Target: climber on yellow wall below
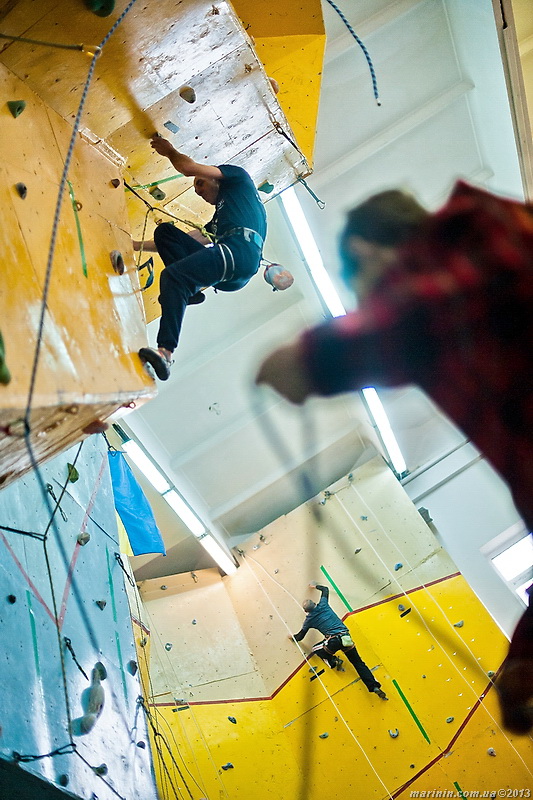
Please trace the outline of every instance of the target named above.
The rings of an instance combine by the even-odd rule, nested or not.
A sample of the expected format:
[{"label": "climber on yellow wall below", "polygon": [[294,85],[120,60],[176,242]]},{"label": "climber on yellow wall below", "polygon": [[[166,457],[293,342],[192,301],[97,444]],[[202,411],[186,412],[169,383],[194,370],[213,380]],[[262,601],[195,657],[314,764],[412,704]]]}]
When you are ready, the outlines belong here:
[{"label": "climber on yellow wall below", "polygon": [[[160,277],[160,301],[162,312],[156,348],[144,347],[139,352],[142,361],[150,364],[160,380],[169,378],[172,353],[177,346],[186,306],[203,302],[205,298],[201,290],[212,285],[217,291],[233,292],[243,288],[259,269],[266,230],[266,214],[261,200],[250,176],[243,168],[233,165],[215,166],[197,163],[191,158],[177,151],[169,141],[155,134],[150,144],[157,153],[168,158],[174,167],[185,176],[194,176],[194,191],[208,203],[216,207],[215,214],[205,227],[215,243],[204,243],[168,222],[157,225],[153,241],[144,243],[142,249],[159,253],[165,265]],[[134,249],[140,249],[141,242],[134,242]]]},{"label": "climber on yellow wall below", "polygon": [[375,693],[383,700],[389,700],[384,691],[380,688],[381,684],[376,680],[371,671],[361,658],[350,635],[349,629],[347,627],[329,605],[329,588],[312,582],[309,588],[315,588],[321,592],[321,598],[318,604],[309,599],[304,600],[303,607],[307,614],[301,629],[298,633],[289,636],[290,640],[300,642],[304,637],[310,628],[315,628],[325,637],[324,641],[314,646],[312,652],[319,656],[333,668],[341,666],[342,662],[335,654],[339,651],[345,652],[347,658],[355,668],[363,682],[369,691]]}]

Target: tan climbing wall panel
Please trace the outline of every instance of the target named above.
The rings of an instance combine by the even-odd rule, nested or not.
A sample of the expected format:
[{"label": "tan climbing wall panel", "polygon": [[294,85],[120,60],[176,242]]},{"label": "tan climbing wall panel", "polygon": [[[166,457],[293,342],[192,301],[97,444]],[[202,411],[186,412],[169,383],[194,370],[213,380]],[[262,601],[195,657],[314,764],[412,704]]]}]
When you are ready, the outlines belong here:
[{"label": "tan climbing wall panel", "polygon": [[156,637],[152,644],[152,680],[154,693],[160,696],[166,695],[187,699],[201,697],[206,700],[219,698],[221,684],[227,696],[255,696],[264,694],[265,688],[220,577],[217,569],[199,571],[195,580],[190,574],[173,576],[145,581],[140,586],[140,592],[151,621],[150,628]]},{"label": "tan climbing wall panel", "polygon": [[[264,541],[255,536],[243,547],[250,557],[227,585],[246,635],[257,650],[260,668],[270,693],[283,680],[287,660],[293,669],[300,657],[288,644],[283,646],[283,657],[275,660],[259,646],[264,636],[282,637],[287,633],[278,613],[295,633],[302,622],[301,603],[306,597],[314,598],[314,592],[308,588],[309,582],[327,580],[319,567],[324,567],[340,590],[348,605],[332,591],[331,603],[335,611],[341,614],[454,572],[456,567],[432,534],[395,478],[379,456],[357,470],[352,481],[345,479],[329,490],[331,494],[321,508],[322,522],[317,525],[309,508],[302,507],[276,521],[261,531]],[[267,608],[261,586],[265,589],[274,607]],[[399,563],[405,564],[398,572],[393,568]],[[238,602],[245,595],[246,603]]]},{"label": "tan climbing wall panel", "polygon": [[[68,191],[64,194],[48,296],[39,366],[33,401],[32,424],[35,451],[39,459],[47,458],[82,437],[82,428],[95,419],[104,418],[125,404],[154,396],[154,385],[144,372],[135,353],[146,341],[144,316],[132,250],[123,191],[112,187],[111,180],[119,177],[118,168],[80,137],[76,142],[69,178],[75,194],[87,272],[85,277],[73,206]],[[0,317],[12,382],[0,390],[0,423],[8,427],[23,416],[28,394],[32,360],[36,342],[50,241],[61,173],[72,128],[45,104],[21,81],[0,64],[0,90],[5,102],[0,111],[3,134],[9,142],[0,171],[0,193],[5,223],[0,234],[0,243],[6,258],[0,297]],[[20,474],[29,466],[26,449],[15,424],[15,434],[0,437],[3,482]],[[122,251],[127,269],[122,277],[113,272],[109,253],[116,249]],[[24,100],[27,108],[15,120],[6,105],[8,99]],[[14,187],[19,181],[26,185],[27,195],[23,200]]]}]

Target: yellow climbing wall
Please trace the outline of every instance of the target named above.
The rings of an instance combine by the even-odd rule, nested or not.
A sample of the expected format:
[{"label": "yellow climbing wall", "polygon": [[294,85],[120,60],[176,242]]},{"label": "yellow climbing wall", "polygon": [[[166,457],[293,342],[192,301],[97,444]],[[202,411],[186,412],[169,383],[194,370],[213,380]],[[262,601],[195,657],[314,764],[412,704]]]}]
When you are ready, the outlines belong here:
[{"label": "yellow climbing wall", "polygon": [[[320,800],[333,790],[340,796],[363,798],[409,797],[411,791],[487,791],[532,788],[533,745],[528,737],[514,737],[502,731],[490,674],[499,670],[508,643],[442,549],[387,467],[377,458],[355,472],[353,480],[339,481],[325,498],[318,525],[308,507],[301,507],[246,541],[241,566],[235,575],[219,579],[215,569],[164,581],[146,581],[139,587],[153,634],[152,682],[161,729],[176,744],[181,775],[169,754],[164,764],[176,785],[196,798],[225,796],[234,800],[278,796],[288,800]],[[304,616],[300,601],[314,593],[307,585],[312,580],[328,584],[331,605],[348,625],[360,653],[388,695],[387,702],[368,692],[344,656],[345,672],[331,671],[316,655],[303,659],[320,635],[312,630],[299,648],[287,638],[300,627]],[[159,763],[161,797],[171,797],[167,774]]]},{"label": "yellow climbing wall", "polygon": [[326,39],[320,0],[307,0],[306,4],[297,0],[233,0],[233,5],[249,34],[253,37],[256,49],[268,75],[276,80],[279,85],[278,100],[296,137],[296,141],[312,166],[319,103],[321,79]]},{"label": "yellow climbing wall", "polygon": [[[120,177],[119,169],[81,137],[76,140],[69,178],[76,206],[76,213],[67,188],[63,199],[45,314],[41,351],[33,397],[31,419],[34,451],[39,461],[48,458],[83,437],[82,429],[96,419],[104,419],[124,404],[137,403],[156,394],[153,384],[141,367],[136,352],[146,342],[145,323],[122,190],[113,187],[111,181]],[[4,101],[0,113],[5,145],[0,173],[0,196],[3,212],[0,244],[4,261],[3,277],[0,289],[0,320],[12,382],[0,388],[0,423],[5,429],[0,436],[1,484],[5,484],[29,468],[21,423],[28,397],[32,364],[37,341],[46,267],[60,179],[72,130],[70,125],[42,101],[24,82],[0,63],[0,91]],[[122,251],[127,269],[121,277],[114,272],[110,258],[111,250]],[[25,101],[25,110],[15,119],[6,104],[8,100]],[[26,195],[22,198],[15,185],[24,184]]]},{"label": "yellow climbing wall", "polygon": [[[89,84],[90,53],[3,39],[0,48],[1,117],[4,158],[0,173],[0,189],[4,219],[0,241],[6,264],[0,294],[1,329],[13,378],[9,387],[0,386],[0,486],[29,468],[21,420],[28,397],[31,363],[38,335],[44,283],[59,184],[79,103],[86,98],[69,174],[73,197],[64,194],[47,303],[31,421],[36,459],[42,461],[80,439],[89,422],[106,418],[121,406],[153,397],[156,388],[143,372],[135,352],[145,344],[145,323],[159,315],[157,276],[146,296],[146,314],[130,239],[142,237],[147,206],[130,194],[127,213],[123,186],[113,187],[110,181],[125,178],[153,207],[145,233],[151,237],[157,220],[176,218],[198,222],[210,218],[213,211],[194,194],[191,180],[178,175],[168,161],[154,154],[148,140],[157,131],[166,135],[177,148],[203,163],[235,163],[247,169],[258,186],[268,181],[275,195],[310,171],[304,155],[287,140],[295,138],[250,40],[231,5],[223,0],[150,0],[130,6],[128,0],[117,0],[109,17],[96,16],[82,0],[13,0],[0,6],[0,21],[3,34],[71,46],[86,42],[87,52],[104,43]],[[113,249],[122,252],[127,269],[123,277],[113,273],[109,255]],[[15,119],[7,106],[8,101],[26,101],[26,109]],[[166,196],[157,202],[149,190],[161,181]],[[180,93],[185,85],[194,89],[193,103],[185,101]],[[24,183],[26,198],[18,196],[15,186]],[[108,37],[116,21],[120,26]]]}]

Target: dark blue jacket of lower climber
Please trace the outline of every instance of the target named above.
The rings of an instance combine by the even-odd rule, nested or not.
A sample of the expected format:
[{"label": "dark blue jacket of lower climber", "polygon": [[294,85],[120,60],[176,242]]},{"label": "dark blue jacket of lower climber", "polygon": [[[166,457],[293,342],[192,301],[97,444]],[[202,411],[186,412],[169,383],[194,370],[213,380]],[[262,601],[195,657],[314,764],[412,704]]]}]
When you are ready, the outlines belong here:
[{"label": "dark blue jacket of lower climber", "polygon": [[336,613],[331,608],[328,601],[329,595],[329,588],[325,586],[317,585],[316,588],[321,591],[321,599],[313,610],[307,614],[301,629],[293,638],[297,641],[301,641],[304,637],[310,628],[316,628],[323,636],[329,636],[335,634],[344,635],[349,634],[349,630]]}]

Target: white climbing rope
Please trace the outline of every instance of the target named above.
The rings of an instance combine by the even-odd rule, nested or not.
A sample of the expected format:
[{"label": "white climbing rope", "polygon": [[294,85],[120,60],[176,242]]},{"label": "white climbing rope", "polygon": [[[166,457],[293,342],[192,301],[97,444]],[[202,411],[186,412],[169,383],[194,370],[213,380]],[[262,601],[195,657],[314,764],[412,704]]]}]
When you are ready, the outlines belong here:
[{"label": "white climbing rope", "polygon": [[[349,734],[357,745],[379,782],[382,786],[390,800],[393,800],[393,795],[381,778],[368,755],[355,734],[342,714],[337,704],[319,675],[315,673],[317,679],[331,704],[335,710],[335,713],[344,725]],[[251,573],[281,622],[291,636],[292,631],[263,586],[261,582],[248,563],[248,558],[261,566],[257,561],[250,556],[246,556],[243,560],[250,572]],[[299,642],[295,642],[304,660],[308,662],[308,657]],[[266,570],[264,570],[268,577],[276,583],[281,586]],[[286,589],[289,595],[295,599]]]}]

